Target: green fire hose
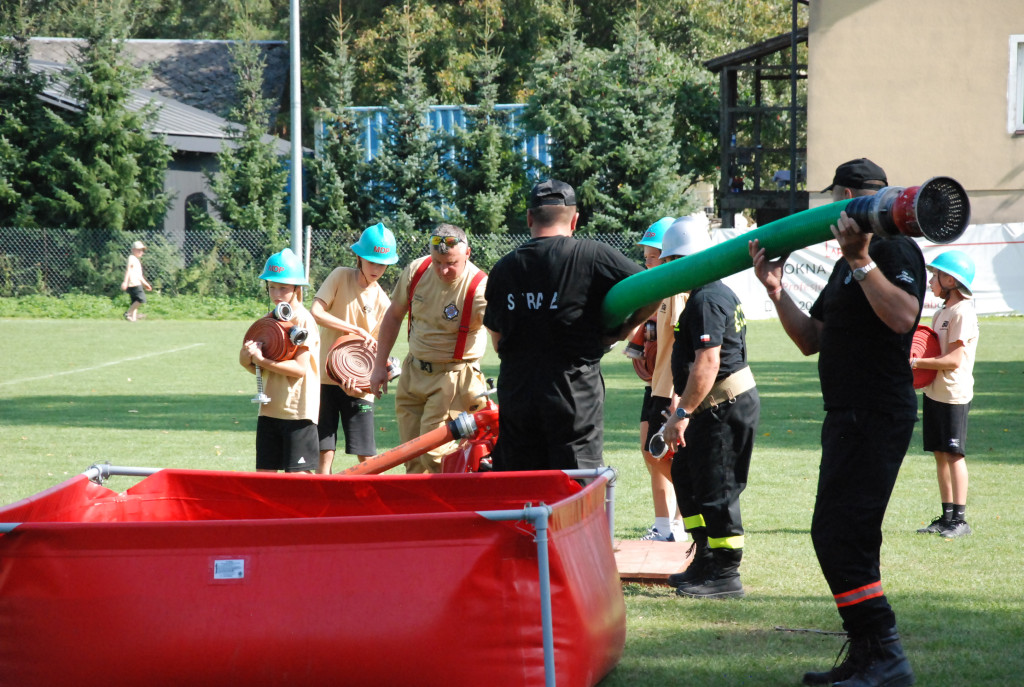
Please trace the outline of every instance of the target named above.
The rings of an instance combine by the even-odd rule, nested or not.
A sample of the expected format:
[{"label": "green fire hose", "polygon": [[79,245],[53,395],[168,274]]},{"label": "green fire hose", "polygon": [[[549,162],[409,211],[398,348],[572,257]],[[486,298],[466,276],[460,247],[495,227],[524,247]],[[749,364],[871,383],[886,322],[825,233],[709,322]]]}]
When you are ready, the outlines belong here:
[{"label": "green fire hose", "polygon": [[844,210],[865,230],[884,236],[896,235],[923,236],[936,243],[948,243],[962,235],[969,221],[969,201],[963,187],[950,177],[933,177],[917,188],[886,187],[874,195],[845,200],[800,212],[754,229],[744,234],[696,253],[628,277],[614,286],[607,294],[603,303],[604,325],[614,330],[635,311],[645,305],[717,280],[752,267],[747,242],[757,239],[770,260],[790,252],[832,238],[831,225],[835,224]]}]

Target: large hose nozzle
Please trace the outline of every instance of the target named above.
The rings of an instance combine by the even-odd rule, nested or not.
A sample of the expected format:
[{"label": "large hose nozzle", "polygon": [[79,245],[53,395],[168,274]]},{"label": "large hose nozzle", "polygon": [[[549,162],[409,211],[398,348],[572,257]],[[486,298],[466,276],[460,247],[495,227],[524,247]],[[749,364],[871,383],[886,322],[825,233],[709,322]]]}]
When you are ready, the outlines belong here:
[{"label": "large hose nozzle", "polygon": [[771,259],[818,242],[833,238],[831,230],[843,211],[856,220],[861,229],[887,237],[901,234],[912,237],[923,236],[934,243],[949,243],[960,237],[967,228],[970,214],[969,198],[962,186],[950,177],[933,177],[919,187],[885,187],[876,194],[837,202],[796,213],[701,251],[628,277],[611,288],[602,304],[604,323],[610,330],[618,328],[634,312],[645,305],[751,268],[747,242],[757,239]]},{"label": "large hose nozzle", "polygon": [[912,237],[924,237],[932,242],[942,244],[952,242],[962,235],[969,223],[970,207],[966,190],[955,180],[948,177],[933,177],[920,186],[906,187],[885,187],[874,195],[856,197],[847,204],[845,211],[864,230],[886,236],[901,234]]}]

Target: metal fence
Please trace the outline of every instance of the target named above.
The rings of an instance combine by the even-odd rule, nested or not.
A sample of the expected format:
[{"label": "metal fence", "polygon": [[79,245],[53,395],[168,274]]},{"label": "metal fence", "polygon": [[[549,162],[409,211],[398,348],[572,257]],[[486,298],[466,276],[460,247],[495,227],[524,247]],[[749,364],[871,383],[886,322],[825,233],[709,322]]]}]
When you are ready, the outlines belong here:
[{"label": "metal fence", "polygon": [[[89,229],[0,228],[0,298],[39,294],[57,296],[72,293],[92,293],[96,295],[117,295],[130,245],[133,240],[142,240],[149,248],[143,262],[145,274],[156,290],[171,294],[196,292],[195,284],[186,277],[190,269],[209,262],[223,259],[223,247],[218,248],[216,237],[206,232],[187,232],[180,243],[174,243],[158,232],[131,233]],[[339,264],[354,265],[354,257],[349,246],[357,240],[359,232],[340,234],[312,229],[310,240],[310,278],[314,288]],[[258,287],[258,274],[270,252],[265,235],[258,232],[232,231],[226,239],[234,253],[233,276],[244,281],[250,273],[253,288]],[[528,234],[470,236],[473,262],[486,271],[501,257],[528,240]],[[642,250],[634,244],[640,234],[599,234],[586,237],[612,245],[637,262],[642,262]],[[420,236],[398,236],[399,268],[427,253],[426,237]],[[397,280],[400,269],[390,269],[380,281],[389,290]]]}]

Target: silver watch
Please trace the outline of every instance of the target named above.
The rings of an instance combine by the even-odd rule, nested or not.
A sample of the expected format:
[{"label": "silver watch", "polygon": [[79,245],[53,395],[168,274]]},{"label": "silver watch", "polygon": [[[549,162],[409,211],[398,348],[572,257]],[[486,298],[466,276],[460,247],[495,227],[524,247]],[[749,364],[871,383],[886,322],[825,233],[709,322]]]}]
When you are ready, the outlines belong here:
[{"label": "silver watch", "polygon": [[869,272],[877,267],[876,262],[870,261],[869,263],[863,266],[852,270],[852,275],[855,280],[859,281],[863,281]]}]

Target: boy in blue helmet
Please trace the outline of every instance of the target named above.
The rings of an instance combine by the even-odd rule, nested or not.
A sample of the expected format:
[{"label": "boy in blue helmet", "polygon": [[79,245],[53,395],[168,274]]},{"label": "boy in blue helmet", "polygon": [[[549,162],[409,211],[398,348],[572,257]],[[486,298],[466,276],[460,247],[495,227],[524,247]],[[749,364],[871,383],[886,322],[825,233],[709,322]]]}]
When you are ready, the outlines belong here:
[{"label": "boy in blue helmet", "polygon": [[307,337],[288,360],[274,360],[264,357],[260,341],[244,340],[238,361],[248,371],[256,375],[258,366],[263,380],[263,389],[270,401],[260,404],[256,438],[256,471],[312,472],[316,466],[318,451],[317,421],[319,410],[320,389],[319,358],[320,338],[311,314],[303,306],[302,288],[308,284],[301,259],[288,248],[268,258],[260,278],[264,279],[273,307],[286,302],[291,309],[293,326],[307,331]]},{"label": "boy in blue helmet", "polygon": [[975,271],[974,263],[968,255],[958,250],[950,250],[939,255],[926,266],[931,273],[929,285],[933,294],[945,302],[933,315],[932,327],[939,336],[940,356],[910,360],[912,369],[937,370],[934,380],[923,389],[923,449],[934,454],[943,513],[917,532],[923,534],[937,533],[948,539],[963,537],[971,533],[965,514],[968,485],[968,472],[965,462],[967,425],[974,384],[973,369],[980,332],[971,289]]},{"label": "boy in blue helmet", "polygon": [[[311,310],[312,316],[320,326],[321,346],[320,367],[326,369],[327,357],[334,342],[343,335],[352,334],[361,337],[366,347],[375,355],[382,318],[392,302],[377,282],[389,266],[398,262],[395,236],[382,222],[365,229],[356,243],[350,247],[356,256],[356,267],[336,267],[318,289]],[[376,454],[373,394],[358,388],[349,379],[340,385],[326,374],[321,381],[318,429],[320,451],[318,473],[330,475],[336,451],[339,416],[345,437],[345,453],[357,456],[360,462]]]},{"label": "boy in blue helmet", "polygon": [[[654,523],[641,539],[647,541],[684,541],[685,535],[678,512],[671,476],[671,456],[655,457],[650,450],[650,438],[664,423],[664,418],[660,413],[668,408],[670,402],[672,381],[670,368],[671,344],[655,351],[654,366],[650,381],[646,385],[640,415],[640,437],[642,454],[650,477],[655,519]],[[649,269],[666,262],[661,258],[663,239],[667,229],[676,221],[674,217],[663,217],[649,227],[637,244],[643,247],[645,267]],[[672,328],[685,302],[686,294],[678,294],[662,300],[655,321],[655,341],[672,341]]]}]

